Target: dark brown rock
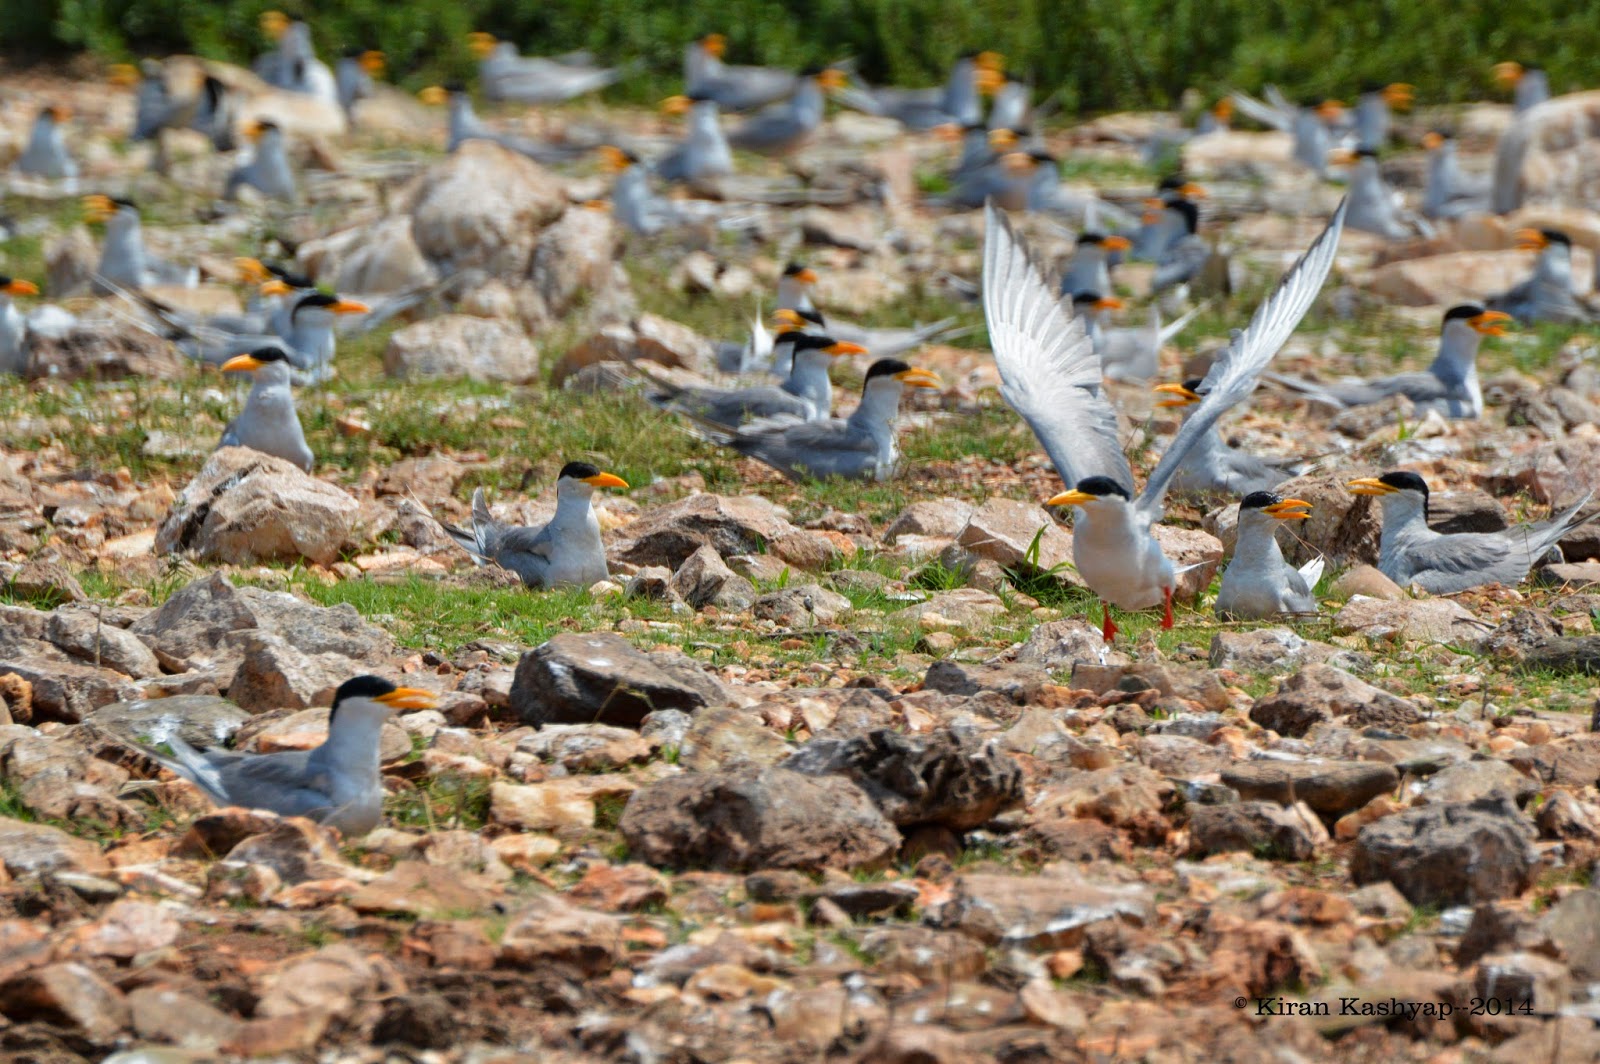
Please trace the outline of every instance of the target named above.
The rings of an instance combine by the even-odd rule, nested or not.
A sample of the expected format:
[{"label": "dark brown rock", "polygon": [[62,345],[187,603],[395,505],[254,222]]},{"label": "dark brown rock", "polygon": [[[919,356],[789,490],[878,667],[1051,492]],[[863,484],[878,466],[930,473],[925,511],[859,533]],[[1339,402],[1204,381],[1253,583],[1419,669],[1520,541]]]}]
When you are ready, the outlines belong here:
[{"label": "dark brown rock", "polygon": [[1300,737],[1316,723],[1344,717],[1348,726],[1361,727],[1378,725],[1394,728],[1420,722],[1424,715],[1412,704],[1329,665],[1312,663],[1283,681],[1276,692],[1257,702],[1249,714],[1255,723],[1285,736]]},{"label": "dark brown rock", "polygon": [[1302,801],[1319,813],[1335,817],[1359,808],[1378,795],[1396,789],[1400,777],[1391,765],[1372,762],[1342,761],[1291,761],[1262,759],[1238,763],[1222,771],[1221,782],[1237,791],[1247,801],[1265,800],[1287,805]]}]

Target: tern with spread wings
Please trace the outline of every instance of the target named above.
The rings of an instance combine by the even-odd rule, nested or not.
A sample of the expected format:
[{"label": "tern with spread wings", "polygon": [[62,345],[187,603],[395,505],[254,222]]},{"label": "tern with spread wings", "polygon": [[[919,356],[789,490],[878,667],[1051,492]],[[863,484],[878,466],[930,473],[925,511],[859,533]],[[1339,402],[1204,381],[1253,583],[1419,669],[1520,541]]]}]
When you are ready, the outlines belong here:
[{"label": "tern with spread wings", "polygon": [[[1163,628],[1173,626],[1171,602],[1178,572],[1152,533],[1152,526],[1162,518],[1165,493],[1186,454],[1223,414],[1251,394],[1260,375],[1311,306],[1333,264],[1347,209],[1342,202],[1325,229],[1214,363],[1204,383],[1205,398],[1187,420],[1136,497],[1131,466],[1117,437],[1115,412],[1102,387],[1102,366],[1081,320],[1073,316],[1002,212],[988,204],[983,273],[983,302],[1004,398],[1028,423],[1070,489],[1047,502],[1075,507],[1074,560],[1081,577],[1102,601],[1131,611],[1164,605]],[[1105,609],[1102,635],[1112,640],[1116,626]]]}]

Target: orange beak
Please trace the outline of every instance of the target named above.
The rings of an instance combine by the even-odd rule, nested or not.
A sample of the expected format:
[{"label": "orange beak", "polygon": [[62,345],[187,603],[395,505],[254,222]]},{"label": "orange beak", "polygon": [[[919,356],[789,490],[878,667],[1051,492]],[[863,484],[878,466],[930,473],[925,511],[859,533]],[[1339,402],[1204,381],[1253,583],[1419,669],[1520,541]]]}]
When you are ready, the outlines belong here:
[{"label": "orange beak", "polygon": [[1445,142],[1445,138],[1439,133],[1435,131],[1431,131],[1423,136],[1421,143],[1424,148],[1429,151],[1434,151],[1441,147]]},{"label": "orange beak", "polygon": [[615,488],[625,489],[629,487],[628,483],[620,477],[608,472],[603,472],[584,479],[584,482],[596,487]]},{"label": "orange beak", "polygon": [[1519,82],[1524,75],[1524,69],[1520,63],[1509,61],[1495,64],[1492,70],[1494,78],[1505,86],[1513,86]]},{"label": "orange beak", "polygon": [[1536,229],[1528,228],[1523,228],[1516,231],[1515,236],[1518,250],[1528,250],[1539,251],[1549,246],[1549,240],[1543,233]]},{"label": "orange beak", "polygon": [[34,283],[19,279],[12,279],[6,284],[0,287],[0,291],[10,295],[38,295],[40,290]]},{"label": "orange beak", "polygon": [[1173,399],[1161,400],[1156,403],[1157,407],[1172,408],[1177,408],[1200,403],[1204,399],[1199,394],[1177,383],[1169,383],[1156,386],[1154,391],[1172,395]]},{"label": "orange beak", "polygon": [[718,33],[710,33],[701,39],[700,44],[704,51],[716,58],[720,58],[726,53],[727,43],[725,35]]},{"label": "orange beak", "polygon": [[1311,503],[1303,500],[1289,498],[1263,508],[1263,512],[1279,520],[1301,520],[1308,519],[1310,515]]},{"label": "orange beak", "polygon": [[334,314],[364,314],[370,312],[370,307],[360,302],[346,299],[341,299],[326,308]]},{"label": "orange beak", "polygon": [[1131,241],[1125,237],[1118,235],[1112,235],[1104,238],[1101,246],[1109,250],[1120,251],[1126,251],[1131,249],[1132,245]]},{"label": "orange beak", "polygon": [[861,345],[852,342],[838,341],[828,347],[821,349],[830,355],[839,356],[867,354],[869,349]]},{"label": "orange beak", "polygon": [[378,696],[377,701],[393,709],[400,710],[417,710],[431,708],[436,705],[436,698],[432,693],[421,689],[399,687],[384,695]]},{"label": "orange beak", "polygon": [[1095,301],[1094,308],[1100,310],[1122,309],[1125,306],[1124,301],[1116,297],[1103,297]]},{"label": "orange beak", "polygon": [[1513,320],[1509,314],[1490,310],[1468,319],[1468,324],[1481,334],[1491,336],[1504,336],[1506,331],[1503,323],[1509,322]]}]

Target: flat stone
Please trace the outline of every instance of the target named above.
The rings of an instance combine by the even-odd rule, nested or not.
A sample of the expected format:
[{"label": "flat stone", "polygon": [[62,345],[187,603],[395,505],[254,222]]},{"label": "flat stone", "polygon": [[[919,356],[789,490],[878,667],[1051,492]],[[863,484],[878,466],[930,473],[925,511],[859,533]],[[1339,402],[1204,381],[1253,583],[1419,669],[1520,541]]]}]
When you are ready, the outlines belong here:
[{"label": "flat stone", "polygon": [[1091,881],[1067,865],[1052,865],[1043,873],[1025,877],[986,873],[963,874],[956,879],[949,900],[929,910],[924,920],[931,926],[964,933],[989,946],[1041,951],[1077,948],[1092,927],[1109,923],[1142,928],[1153,918],[1154,904],[1149,888],[1138,883],[1100,883]]},{"label": "flat stone", "polygon": [[1344,634],[1358,634],[1374,640],[1398,639],[1432,643],[1473,642],[1490,628],[1454,600],[1441,598],[1407,599],[1392,601],[1355,596],[1333,617],[1335,630]]},{"label": "flat stone", "polygon": [[75,837],[55,827],[0,817],[0,864],[13,878],[32,874],[58,871],[107,872],[111,867],[95,843]]},{"label": "flat stone", "polygon": [[384,370],[389,377],[459,379],[525,384],[540,379],[542,372],[538,348],[520,328],[509,322],[461,314],[449,314],[408,325],[392,333],[383,356]]},{"label": "flat stone", "polygon": [[1288,628],[1266,628],[1243,631],[1219,631],[1213,636],[1209,653],[1209,662],[1212,667],[1247,672],[1288,670],[1310,663],[1330,663],[1345,669],[1370,667],[1370,660],[1365,655],[1313,640],[1307,640]]},{"label": "flat stone", "polygon": [[1506,798],[1521,807],[1540,789],[1535,781],[1506,762],[1492,759],[1461,762],[1447,767],[1427,779],[1416,798],[1417,804],[1446,804],[1472,802],[1481,799]]},{"label": "flat stone", "polygon": [[1222,772],[1222,782],[1237,791],[1247,801],[1264,800],[1286,805],[1302,802],[1318,813],[1335,817],[1359,808],[1375,797],[1398,788],[1399,775],[1393,767],[1383,763],[1350,761],[1297,761],[1259,759],[1237,763]]}]

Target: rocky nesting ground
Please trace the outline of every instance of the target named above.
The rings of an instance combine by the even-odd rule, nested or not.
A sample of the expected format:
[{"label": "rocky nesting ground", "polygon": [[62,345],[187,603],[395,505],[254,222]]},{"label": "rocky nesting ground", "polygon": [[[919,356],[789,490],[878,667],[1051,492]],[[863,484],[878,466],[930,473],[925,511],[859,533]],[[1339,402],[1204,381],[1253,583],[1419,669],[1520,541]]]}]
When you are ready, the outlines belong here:
[{"label": "rocky nesting ground", "polygon": [[[1323,551],[1333,567],[1322,616],[1290,625],[1216,624],[1208,608],[1234,519],[1214,502],[1174,506],[1168,553],[1190,563],[1174,631],[1134,614],[1108,649],[1070,568],[1070,533],[1037,504],[1058,488],[1051,468],[993,392],[993,365],[980,346],[919,353],[949,384],[906,416],[907,471],[892,485],[793,485],[714,450],[626,390],[632,360],[707,376],[716,338],[734,337],[786,258],[768,238],[798,227],[823,275],[819,303],[880,324],[974,312],[942,280],[976,277],[976,221],[895,207],[761,208],[754,236],[637,241],[581,203],[602,187],[479,144],[443,161],[402,138],[412,111],[330,160],[305,209],[210,212],[213,160],[188,157],[169,182],[98,140],[97,177],[142,190],[155,240],[200,256],[212,279],[188,306],[236,304],[230,256],[275,244],[345,291],[379,293],[456,278],[396,321],[342,343],[336,382],[300,393],[315,474],[246,450],[209,452],[240,397],[129,324],[115,301],[69,300],[95,338],[44,352],[37,380],[0,386],[0,700],[0,1054],[8,1060],[158,1062],[253,1057],[350,1061],[1589,1060],[1600,1054],[1600,893],[1589,885],[1600,846],[1599,640],[1593,527],[1525,587],[1415,600],[1374,573],[1378,515],[1342,482],[1403,464],[1435,482],[1434,523],[1455,530],[1501,528],[1600,483],[1593,335],[1543,329],[1485,351],[1486,423],[1409,422],[1395,406],[1315,420],[1292,399],[1263,393],[1227,431],[1253,450],[1324,457],[1285,490],[1315,506],[1290,557]],[[387,825],[358,840],[259,812],[215,809],[120,738],[289,751],[321,742],[333,688],[366,671],[438,692],[439,708],[402,715],[384,733]],[[1351,238],[1335,286],[1281,358],[1288,368],[1334,374],[1426,360],[1440,305],[1470,284],[1458,250],[1406,260]],[[548,513],[553,471],[578,456],[600,459],[636,486],[601,505],[613,579],[586,592],[528,593],[500,571],[476,569],[440,530],[479,484],[517,521]],[[1315,230],[1332,191],[1218,164],[1208,216],[1233,244],[1242,289],[1259,291]],[[12,192],[8,269],[68,292],[93,256],[64,203]],[[1091,129],[1059,134],[1107,184],[1147,185],[1130,152]],[[883,181],[914,191],[938,149],[897,140],[869,149]],[[1164,362],[1175,377],[1253,305],[1242,298],[1207,313]],[[1138,468],[1171,424],[1122,388]],[[1498,221],[1453,230],[1464,248],[1504,246]],[[125,125],[127,99],[93,94],[77,110]],[[861,124],[838,121],[822,153],[846,151]]]}]

